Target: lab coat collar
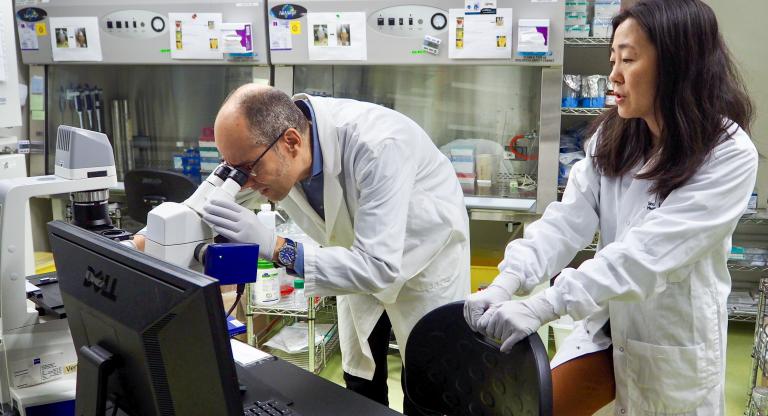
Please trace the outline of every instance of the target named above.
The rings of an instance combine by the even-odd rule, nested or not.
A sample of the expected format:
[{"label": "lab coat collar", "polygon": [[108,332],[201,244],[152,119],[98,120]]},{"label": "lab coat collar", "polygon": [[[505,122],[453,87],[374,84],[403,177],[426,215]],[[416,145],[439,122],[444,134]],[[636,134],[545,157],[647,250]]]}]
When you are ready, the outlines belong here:
[{"label": "lab coat collar", "polygon": [[[347,210],[340,178],[341,168],[341,156],[337,129],[333,121],[333,116],[323,104],[316,98],[306,94],[296,94],[292,100],[308,100],[314,113],[315,118],[314,122],[317,132],[323,159],[323,175],[324,180],[323,193],[325,216],[324,223],[315,212],[316,219],[313,217],[318,226],[323,225],[326,243],[333,242],[337,245],[351,247],[353,240],[352,223]],[[295,187],[291,192],[295,196],[302,196],[296,200],[303,212],[307,212],[307,207],[311,216],[313,211],[302,192]],[[343,228],[350,228],[345,232],[338,233],[335,229],[340,218],[343,218]],[[343,241],[338,241],[341,236],[349,236]]]}]

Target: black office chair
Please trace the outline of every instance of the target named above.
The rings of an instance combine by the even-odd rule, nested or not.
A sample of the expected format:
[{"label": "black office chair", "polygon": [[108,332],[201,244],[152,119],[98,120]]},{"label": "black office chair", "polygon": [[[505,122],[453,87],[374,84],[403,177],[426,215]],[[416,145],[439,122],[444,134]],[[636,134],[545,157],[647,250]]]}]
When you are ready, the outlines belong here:
[{"label": "black office chair", "polygon": [[179,173],[154,169],[137,169],[126,172],[124,180],[127,202],[128,214],[136,221],[146,224],[148,211],[164,202],[182,202],[192,194],[199,187],[193,180]]},{"label": "black office chair", "polygon": [[498,345],[484,338],[470,329],[463,316],[463,300],[442,306],[430,312],[417,323],[407,340],[405,362],[405,393],[419,408],[447,415],[535,415],[552,416],[552,395],[551,372],[547,354],[539,335],[535,333],[517,344],[509,354],[502,353]]}]

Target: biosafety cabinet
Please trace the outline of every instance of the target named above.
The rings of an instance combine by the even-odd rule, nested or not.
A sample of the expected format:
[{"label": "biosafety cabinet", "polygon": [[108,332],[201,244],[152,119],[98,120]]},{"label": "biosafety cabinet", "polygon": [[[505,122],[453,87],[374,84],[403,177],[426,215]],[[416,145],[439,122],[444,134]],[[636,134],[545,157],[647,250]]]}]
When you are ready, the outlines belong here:
[{"label": "biosafety cabinet", "polygon": [[564,2],[533,2],[529,0],[467,1],[462,0],[409,2],[405,1],[330,1],[318,0],[298,1],[291,4],[270,0],[268,4],[268,21],[270,37],[270,61],[274,66],[274,85],[287,92],[359,99],[380,104],[405,114],[424,128],[436,144],[451,160],[464,190],[466,203],[474,218],[506,218],[504,212],[541,213],[548,204],[556,199],[560,118],[560,103],[563,51]]},{"label": "biosafety cabinet", "polygon": [[[266,6],[263,1],[244,2],[221,0],[60,0],[39,1],[17,0],[15,4],[18,39],[23,63],[30,65],[30,136],[35,152],[31,159],[31,175],[52,173],[54,137],[59,124],[66,124],[105,132],[114,144],[119,181],[129,169],[148,167],[166,169],[178,166],[185,151],[213,138],[211,129],[218,109],[228,93],[239,85],[250,82],[269,82],[270,76],[265,18]],[[203,156],[203,169],[209,167]],[[216,155],[208,155],[212,163]]]}]

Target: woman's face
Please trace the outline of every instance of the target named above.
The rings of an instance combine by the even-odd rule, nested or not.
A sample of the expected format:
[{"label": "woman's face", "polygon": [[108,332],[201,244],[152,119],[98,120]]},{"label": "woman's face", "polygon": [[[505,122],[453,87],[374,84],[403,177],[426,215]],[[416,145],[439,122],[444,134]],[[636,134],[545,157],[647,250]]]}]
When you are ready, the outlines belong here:
[{"label": "woman's face", "polygon": [[620,24],[616,30],[611,48],[610,60],[612,68],[609,78],[613,84],[613,88],[616,95],[619,116],[623,118],[641,118],[650,124],[656,124],[655,95],[657,84],[657,56],[656,49],[641,26],[634,19],[630,18]]}]

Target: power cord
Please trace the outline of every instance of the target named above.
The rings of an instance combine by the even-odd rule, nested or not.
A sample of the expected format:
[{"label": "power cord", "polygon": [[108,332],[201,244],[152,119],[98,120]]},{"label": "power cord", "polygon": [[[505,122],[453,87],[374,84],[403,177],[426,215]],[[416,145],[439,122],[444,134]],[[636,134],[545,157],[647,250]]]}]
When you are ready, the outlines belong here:
[{"label": "power cord", "polygon": [[236,296],[235,300],[233,304],[228,311],[225,317],[229,317],[238,305],[244,292],[245,288],[245,284],[241,284],[243,283],[237,285],[236,290]]}]

